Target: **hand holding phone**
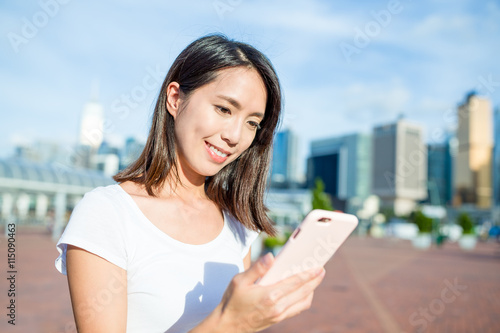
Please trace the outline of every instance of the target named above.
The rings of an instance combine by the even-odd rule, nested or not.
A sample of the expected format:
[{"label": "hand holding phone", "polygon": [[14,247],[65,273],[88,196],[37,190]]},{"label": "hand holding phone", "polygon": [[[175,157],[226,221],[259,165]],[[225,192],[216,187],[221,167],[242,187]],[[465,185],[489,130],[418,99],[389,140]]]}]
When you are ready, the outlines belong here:
[{"label": "hand holding phone", "polygon": [[311,269],[324,266],[342,244],[352,232],[358,224],[358,219],[353,215],[323,210],[312,210],[305,218],[292,234],[287,242],[277,256],[273,265],[270,269],[257,283],[260,285],[269,285],[275,283],[300,272]]}]

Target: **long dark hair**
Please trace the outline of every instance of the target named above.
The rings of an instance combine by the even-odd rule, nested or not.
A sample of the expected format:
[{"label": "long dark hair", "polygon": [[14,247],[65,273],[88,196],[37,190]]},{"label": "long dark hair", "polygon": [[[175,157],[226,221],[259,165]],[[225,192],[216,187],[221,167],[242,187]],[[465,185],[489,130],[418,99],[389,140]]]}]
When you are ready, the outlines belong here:
[{"label": "long dark hair", "polygon": [[176,147],[174,131],[174,119],[167,109],[167,86],[172,82],[179,83],[181,91],[187,99],[192,92],[215,79],[219,71],[226,68],[242,66],[255,69],[260,75],[266,88],[267,96],[265,115],[250,147],[237,158],[213,176],[207,177],[205,185],[206,195],[221,208],[226,210],[248,228],[265,232],[274,236],[275,230],[266,213],[267,209],[264,204],[264,197],[272,153],[272,144],[275,130],[280,119],[281,105],[281,90],[277,75],[269,59],[253,47],[247,44],[230,40],[225,36],[216,34],[199,38],[186,47],[174,61],[163,83],[154,111],[151,128],[144,150],[138,159],[127,168],[113,177],[116,182],[132,181],[144,185],[149,195],[156,196],[155,191],[169,178],[180,182],[176,165]]}]

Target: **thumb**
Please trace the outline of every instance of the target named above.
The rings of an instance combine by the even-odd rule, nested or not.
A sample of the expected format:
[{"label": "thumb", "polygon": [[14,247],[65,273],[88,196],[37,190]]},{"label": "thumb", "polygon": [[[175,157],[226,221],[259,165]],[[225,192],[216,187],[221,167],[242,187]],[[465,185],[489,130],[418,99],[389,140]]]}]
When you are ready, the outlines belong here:
[{"label": "thumb", "polygon": [[272,253],[268,253],[262,257],[257,261],[247,270],[242,274],[242,279],[248,284],[253,284],[267,272],[273,264],[274,260]]}]

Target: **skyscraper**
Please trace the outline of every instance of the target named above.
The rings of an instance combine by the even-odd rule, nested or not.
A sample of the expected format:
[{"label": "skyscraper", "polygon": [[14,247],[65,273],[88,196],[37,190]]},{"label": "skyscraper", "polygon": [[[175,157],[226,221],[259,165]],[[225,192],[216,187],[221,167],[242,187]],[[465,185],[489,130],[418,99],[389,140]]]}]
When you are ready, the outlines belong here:
[{"label": "skyscraper", "polygon": [[409,123],[400,118],[397,123],[375,127],[373,131],[373,193],[381,198],[381,206],[393,209],[396,215],[406,215],[415,209],[417,202],[426,198],[427,194],[427,150],[423,140],[423,132],[420,126]]},{"label": "skyscraper", "polygon": [[120,160],[120,169],[124,169],[132,163],[136,161],[144,148],[145,144],[132,137],[126,139],[125,145],[122,152]]},{"label": "skyscraper", "polygon": [[494,218],[496,218],[496,223],[500,222],[500,106],[496,108],[494,116],[494,151],[493,176],[494,174],[493,188],[494,198],[493,202],[494,214]]},{"label": "skyscraper", "polygon": [[491,104],[489,100],[478,96],[473,92],[468,94],[464,103],[458,107],[458,128],[457,132],[458,146],[454,162],[455,166],[454,183],[454,204],[458,206],[464,204],[471,204],[484,209],[491,207],[492,188],[491,190],[492,179],[491,175],[493,139],[492,130],[492,115]]},{"label": "skyscraper", "polygon": [[428,174],[428,203],[435,205],[446,205],[451,204],[452,197],[453,165],[450,143],[448,139],[446,142],[439,144],[428,144],[428,164],[427,168]]},{"label": "skyscraper", "polygon": [[97,150],[103,141],[104,120],[103,109],[102,105],[98,101],[98,85],[95,81],[92,85],[90,101],[84,106],[80,123],[79,144],[83,146],[87,146],[91,148],[91,150]]},{"label": "skyscraper", "polygon": [[311,155],[308,161],[308,186],[313,187],[316,178],[321,178],[325,184],[325,192],[331,195],[334,200],[338,198],[335,207],[344,210],[348,200],[356,197],[363,199],[369,196],[371,189],[371,136],[367,134],[356,133],[348,135],[313,141],[310,147]]},{"label": "skyscraper", "polygon": [[286,129],[286,130],[278,132],[275,138],[273,146],[273,156],[271,174],[271,183],[274,185],[288,185],[297,181],[298,176],[297,174],[298,152],[298,140],[296,134],[290,129]]}]

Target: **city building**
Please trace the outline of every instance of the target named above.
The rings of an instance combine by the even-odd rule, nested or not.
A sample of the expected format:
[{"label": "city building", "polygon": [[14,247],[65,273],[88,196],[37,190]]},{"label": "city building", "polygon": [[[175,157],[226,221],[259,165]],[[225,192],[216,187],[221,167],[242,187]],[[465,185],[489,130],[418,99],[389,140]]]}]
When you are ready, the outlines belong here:
[{"label": "city building", "polygon": [[69,155],[70,160],[75,168],[84,169],[92,169],[94,165],[93,164],[92,159],[96,151],[89,146],[85,145],[76,145],[73,149]]},{"label": "city building", "polygon": [[60,163],[36,163],[20,159],[0,159],[0,224],[5,225],[12,222],[22,225],[42,225],[53,231],[53,240],[58,239],[67,220],[68,215],[85,193],[96,187],[109,185],[115,182],[97,171],[76,169],[71,166]]},{"label": "city building", "polygon": [[293,230],[312,209],[312,198],[311,191],[304,189],[278,189],[272,188],[266,192],[265,203],[269,211],[269,216],[275,223],[278,228],[288,228]]},{"label": "city building", "polygon": [[493,186],[493,194],[494,192],[493,201],[493,219],[496,224],[500,224],[500,106],[496,108],[494,116],[494,134],[493,167],[493,173],[494,177]]},{"label": "city building", "polygon": [[100,146],[103,140],[104,130],[104,120],[103,107],[98,101],[98,88],[96,82],[92,86],[92,90],[89,102],[86,103],[83,110],[80,122],[79,143],[82,146],[88,146],[92,148],[92,150],[97,150]]},{"label": "city building", "polygon": [[136,161],[142,152],[144,148],[144,144],[136,139],[131,137],[126,139],[125,145],[122,151],[120,158],[120,170],[124,169],[131,164]]},{"label": "city building", "polygon": [[406,215],[412,212],[419,201],[424,200],[427,196],[427,149],[423,140],[423,131],[421,127],[410,123],[403,119],[399,119],[396,123],[378,126],[373,129],[373,145],[372,192],[380,198],[382,208],[391,209],[396,216]]},{"label": "city building", "polygon": [[474,206],[480,209],[488,209],[491,207],[492,191],[492,156],[493,144],[492,121],[492,110],[491,103],[488,99],[477,96],[474,92],[468,94],[464,103],[458,107],[457,113],[458,123],[457,135],[458,145],[454,162],[454,206],[460,206],[466,204]]},{"label": "city building", "polygon": [[316,179],[319,178],[325,183],[325,192],[331,195],[335,209],[347,210],[350,199],[357,198],[365,199],[371,194],[371,162],[372,158],[371,135],[358,133],[348,135],[318,140],[311,142],[310,151],[310,156],[308,160],[307,175],[308,188],[313,188]]},{"label": "city building", "polygon": [[292,184],[298,181],[298,139],[295,133],[290,128],[277,133],[274,140],[273,147],[273,157],[271,169],[271,187],[288,187]]},{"label": "city building", "polygon": [[120,161],[119,155],[120,155],[119,149],[110,145],[104,140],[98,149],[97,153],[92,156],[92,169],[100,171],[105,175],[110,177],[114,175],[119,171]]},{"label": "city building", "polygon": [[44,140],[38,140],[34,142],[29,144],[18,145],[15,147],[14,156],[15,159],[19,159],[27,161],[43,163],[51,163],[58,162],[62,163],[66,161],[68,153],[69,147],[63,147],[60,143]]},{"label": "city building", "polygon": [[450,140],[446,140],[446,142],[439,144],[429,144],[427,147],[427,156],[428,162],[427,166],[428,192],[428,197],[426,201],[432,205],[447,205],[451,204],[453,195],[453,163]]}]

